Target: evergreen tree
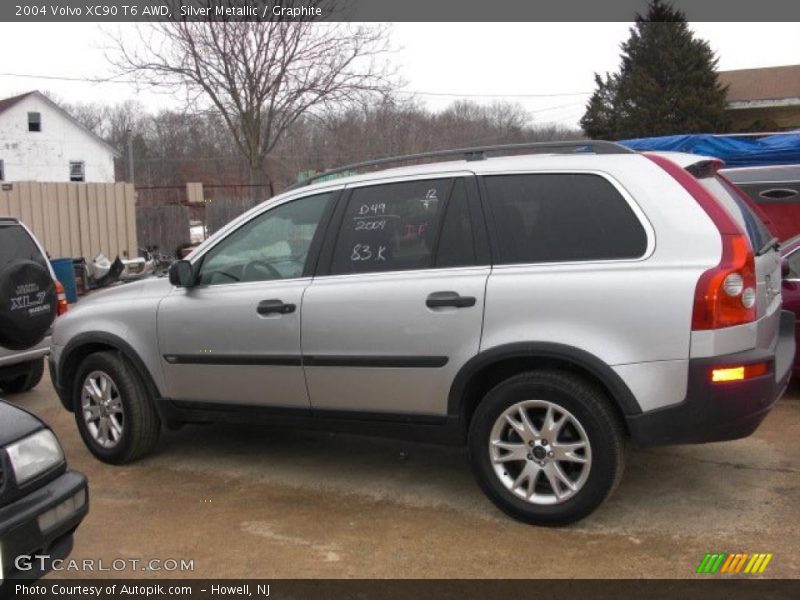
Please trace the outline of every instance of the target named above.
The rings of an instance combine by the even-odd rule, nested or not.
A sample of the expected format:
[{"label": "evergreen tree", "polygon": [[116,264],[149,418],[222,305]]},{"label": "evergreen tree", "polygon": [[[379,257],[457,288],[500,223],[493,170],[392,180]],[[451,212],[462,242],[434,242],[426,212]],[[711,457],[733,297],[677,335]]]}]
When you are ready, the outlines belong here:
[{"label": "evergreen tree", "polygon": [[596,89],[589,101],[585,115],[581,120],[581,124],[586,135],[594,139],[611,139],[615,137],[616,125],[615,99],[617,87],[617,76],[606,73],[605,80],[599,74],[595,74]]},{"label": "evergreen tree", "polygon": [[686,133],[708,133],[725,131],[728,125],[725,112],[727,88],[719,83],[716,70],[717,60],[707,41],[696,38],[690,29],[683,12],[659,0],[651,0],[646,16],[637,14],[634,27],[630,31],[630,38],[622,44],[621,64],[619,72],[602,78],[595,74],[596,89],[589,101],[580,125],[591,138],[620,139]]}]

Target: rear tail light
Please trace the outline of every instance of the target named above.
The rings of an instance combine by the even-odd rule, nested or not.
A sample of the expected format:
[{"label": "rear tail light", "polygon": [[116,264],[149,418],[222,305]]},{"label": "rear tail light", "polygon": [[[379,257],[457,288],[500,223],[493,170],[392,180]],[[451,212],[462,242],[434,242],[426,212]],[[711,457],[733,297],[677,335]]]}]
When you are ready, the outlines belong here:
[{"label": "rear tail light", "polygon": [[68,311],[68,303],[63,285],[59,281],[55,281],[55,286],[57,294],[57,315],[60,316],[64,314]]},{"label": "rear tail light", "polygon": [[698,330],[716,329],[755,321],[755,291],[756,281],[754,256],[749,241],[744,234],[731,235],[722,234],[723,245],[722,260],[718,266],[705,272],[700,278],[696,287],[692,325],[692,329]]},{"label": "rear tail light", "polygon": [[741,274],[734,272],[726,276],[723,282],[723,288],[726,294],[731,297],[735,297],[743,293],[744,287],[744,281]]},{"label": "rear tail light", "polygon": [[648,158],[660,166],[688,191],[713,221],[720,233],[722,242],[722,258],[718,265],[702,274],[696,286],[692,319],[692,330],[708,330],[743,324],[756,320],[756,281],[754,253],[748,238],[732,218],[710,193],[688,172],[665,157],[647,153]]},{"label": "rear tail light", "polygon": [[756,377],[763,376],[769,372],[769,363],[763,362],[761,363],[715,368],[711,370],[711,381],[714,383],[721,383],[738,381],[742,381]]}]

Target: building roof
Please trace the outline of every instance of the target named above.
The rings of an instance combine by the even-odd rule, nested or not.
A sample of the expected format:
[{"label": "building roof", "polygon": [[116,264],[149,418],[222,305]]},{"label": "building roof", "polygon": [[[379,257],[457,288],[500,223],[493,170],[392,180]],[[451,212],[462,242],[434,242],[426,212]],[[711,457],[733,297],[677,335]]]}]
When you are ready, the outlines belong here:
[{"label": "building roof", "polygon": [[725,71],[719,72],[719,79],[722,84],[729,85],[727,99],[730,103],[764,100],[800,99],[800,65],[783,66]]},{"label": "building roof", "polygon": [[60,106],[54,102],[48,97],[37,90],[4,99],[0,99],[0,114],[1,114],[29,96],[35,96],[43,100],[63,116],[81,129],[111,151],[117,158],[121,153],[109,144],[102,138],[88,128],[76,119]]},{"label": "building roof", "polygon": [[29,92],[22,94],[4,99],[0,99],[0,114],[6,110],[16,104],[23,99],[35,93],[33,92]]}]

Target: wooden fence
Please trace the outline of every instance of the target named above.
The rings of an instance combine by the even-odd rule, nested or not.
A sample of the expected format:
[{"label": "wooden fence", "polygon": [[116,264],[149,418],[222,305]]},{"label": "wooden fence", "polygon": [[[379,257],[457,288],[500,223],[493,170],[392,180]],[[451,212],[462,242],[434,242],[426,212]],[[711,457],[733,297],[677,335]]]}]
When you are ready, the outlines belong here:
[{"label": "wooden fence", "polygon": [[128,183],[61,183],[15,182],[1,184],[0,189],[0,215],[17,217],[31,229],[51,258],[68,257],[84,257],[89,261],[102,251],[112,262],[115,257],[134,257],[138,255],[134,187]]}]

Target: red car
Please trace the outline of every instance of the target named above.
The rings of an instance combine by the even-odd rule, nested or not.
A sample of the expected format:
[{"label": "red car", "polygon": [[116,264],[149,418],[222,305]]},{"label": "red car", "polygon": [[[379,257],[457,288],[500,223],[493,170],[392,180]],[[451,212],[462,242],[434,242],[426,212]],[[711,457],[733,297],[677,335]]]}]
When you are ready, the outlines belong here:
[{"label": "red car", "polygon": [[761,212],[762,219],[766,216],[770,230],[779,240],[786,240],[800,233],[800,165],[781,165],[775,166],[742,167],[723,169],[721,173],[737,186],[744,191]]},{"label": "red car", "polygon": [[[785,309],[792,311],[798,317],[800,317],[800,234],[782,243],[781,248],[781,255],[784,262],[784,275],[782,286],[783,305]],[[796,357],[794,369],[796,374],[800,374],[800,361]],[[795,324],[796,329],[796,333],[800,333],[798,326],[799,320]]]}]

